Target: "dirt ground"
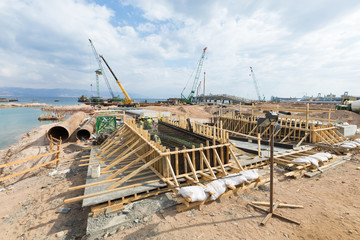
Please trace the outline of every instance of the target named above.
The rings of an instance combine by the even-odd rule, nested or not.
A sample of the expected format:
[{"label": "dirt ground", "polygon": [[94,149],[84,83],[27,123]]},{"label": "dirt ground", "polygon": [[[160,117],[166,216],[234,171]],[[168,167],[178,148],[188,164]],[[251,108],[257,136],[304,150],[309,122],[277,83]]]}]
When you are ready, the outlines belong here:
[{"label": "dirt ground", "polygon": [[[284,178],[282,169],[276,168],[275,198],[288,203],[304,205],[304,209],[279,209],[275,211],[302,223],[298,226],[273,218],[263,227],[259,225],[265,215],[246,205],[253,200],[268,201],[269,195],[269,190],[266,186],[259,189],[248,190],[242,195],[229,197],[206,205],[201,208],[179,213],[172,207],[147,219],[147,224],[124,229],[106,238],[110,239],[263,239],[360,239],[360,191],[359,187],[360,175],[360,155],[354,155],[348,162],[334,169],[312,178],[290,179]],[[81,147],[89,147],[82,143],[66,143],[62,155],[63,159],[58,170],[43,168],[39,171],[0,184],[0,202],[3,207],[0,210],[0,239],[85,239],[86,227],[86,219],[91,209],[81,207],[81,201],[64,205],[62,200],[81,195],[83,190],[68,192],[69,187],[85,184],[86,167],[78,167],[79,162],[69,160],[88,154],[88,150],[81,151]],[[44,125],[24,135],[20,142],[6,149],[0,153],[0,164],[21,159],[48,151],[44,137],[45,128],[51,125]],[[147,107],[154,110],[169,111],[175,114],[185,112],[192,118],[205,119],[220,108],[216,106],[167,106],[165,107]],[[62,207],[72,208],[68,213],[56,213]],[[15,170],[1,172],[1,177]],[[344,117],[340,120],[346,121]]]},{"label": "dirt ground", "polygon": [[314,178],[284,179],[282,170],[277,169],[278,173],[276,178],[274,198],[289,203],[303,205],[304,209],[279,208],[276,212],[301,223],[300,226],[282,221],[276,218],[270,219],[266,226],[258,225],[266,215],[246,205],[252,201],[269,201],[269,192],[267,187],[262,187],[263,190],[255,189],[250,190],[239,196],[231,196],[218,202],[213,202],[202,207],[201,210],[197,209],[179,213],[173,208],[168,209],[161,213],[154,215],[148,224],[118,232],[108,239],[243,239],[360,239],[360,190],[358,186],[360,179],[360,171],[355,168],[360,165],[359,161],[354,160]]}]

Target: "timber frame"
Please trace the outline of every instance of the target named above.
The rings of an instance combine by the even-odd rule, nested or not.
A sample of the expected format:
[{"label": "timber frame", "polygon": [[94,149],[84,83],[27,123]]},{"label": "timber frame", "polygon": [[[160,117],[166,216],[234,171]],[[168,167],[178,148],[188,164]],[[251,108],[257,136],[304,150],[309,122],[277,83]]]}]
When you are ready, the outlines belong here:
[{"label": "timber frame", "polygon": [[[116,211],[124,208],[124,205],[128,204],[136,200],[156,195],[163,192],[172,191],[176,195],[181,186],[196,185],[204,187],[203,182],[212,181],[230,174],[239,172],[245,168],[252,168],[257,164],[249,164],[249,166],[242,166],[238,159],[239,150],[233,148],[227,133],[215,127],[204,128],[200,127],[201,131],[195,129],[194,133],[204,136],[209,139],[206,143],[197,148],[180,149],[176,148],[172,151],[159,143],[152,141],[149,132],[137,126],[135,120],[131,119],[126,121],[114,132],[107,139],[89,159],[80,160],[83,162],[90,162],[78,165],[83,166],[100,165],[100,181],[73,187],[68,190],[84,189],[101,185],[106,186],[103,190],[65,200],[66,203],[107,195],[139,187],[145,188],[143,192],[133,192],[127,195],[94,204],[91,211],[95,215],[107,209],[111,211]],[[198,204],[193,203],[189,203],[183,200],[186,207],[177,207],[180,212]],[[256,183],[249,183],[255,186],[266,182],[265,181],[257,180]],[[152,188],[146,188],[149,186],[156,186]],[[228,189],[234,192],[235,189]],[[180,121],[175,124],[184,122]],[[261,164],[265,164],[264,160]]]},{"label": "timber frame", "polygon": [[[339,132],[330,117],[330,115],[333,110],[309,110],[309,104],[307,104],[305,109],[276,109],[252,106],[251,111],[251,115],[245,115],[241,111],[237,114],[230,112],[223,114],[220,112],[218,116],[214,118],[215,125],[222,129],[226,129],[229,134],[243,134],[263,138],[269,138],[270,134],[270,128],[257,128],[257,120],[265,115],[262,113],[258,113],[259,110],[266,111],[274,110],[278,111],[303,112],[307,113],[305,117],[282,115],[279,116],[279,123],[281,128],[274,136],[276,141],[281,143],[290,142],[288,143],[295,142],[299,146],[303,143],[323,143],[327,145],[333,145],[347,140],[348,139]],[[310,118],[310,113],[320,113],[324,112],[328,113],[328,119],[318,119]]]}]

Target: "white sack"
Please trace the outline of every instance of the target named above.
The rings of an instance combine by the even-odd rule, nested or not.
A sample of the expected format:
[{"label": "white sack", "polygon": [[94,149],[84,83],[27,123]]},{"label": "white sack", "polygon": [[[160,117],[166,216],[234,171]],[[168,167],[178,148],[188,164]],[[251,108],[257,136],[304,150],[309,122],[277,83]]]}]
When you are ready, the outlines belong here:
[{"label": "white sack", "polygon": [[185,198],[191,198],[192,202],[200,201],[204,201],[208,198],[208,194],[205,192],[203,187],[197,186],[189,186],[185,187],[181,187],[179,191],[178,190],[178,195],[182,195]]},{"label": "white sack", "polygon": [[310,156],[308,158],[311,164],[315,165],[318,169],[319,168],[319,164],[317,163],[320,161]]},{"label": "white sack", "polygon": [[259,177],[258,173],[258,169],[251,169],[249,170],[241,171],[240,174],[244,176],[248,181],[258,179]]},{"label": "white sack", "polygon": [[309,164],[312,162],[307,158],[309,157],[301,157],[297,158],[293,160],[292,161],[292,162],[304,164]]},{"label": "white sack", "polygon": [[205,192],[210,193],[211,193],[210,199],[212,200],[216,200],[219,196],[225,192],[227,187],[226,188],[226,184],[221,180],[215,180],[206,185],[206,187]]},{"label": "white sack", "polygon": [[243,175],[239,174],[230,174],[225,178],[221,179],[226,185],[227,186],[232,186],[234,187],[242,183],[242,182],[246,182],[247,180]]},{"label": "white sack", "polygon": [[319,161],[324,162],[328,161],[328,157],[321,153],[316,153],[318,154],[311,155],[311,157],[317,159]]}]

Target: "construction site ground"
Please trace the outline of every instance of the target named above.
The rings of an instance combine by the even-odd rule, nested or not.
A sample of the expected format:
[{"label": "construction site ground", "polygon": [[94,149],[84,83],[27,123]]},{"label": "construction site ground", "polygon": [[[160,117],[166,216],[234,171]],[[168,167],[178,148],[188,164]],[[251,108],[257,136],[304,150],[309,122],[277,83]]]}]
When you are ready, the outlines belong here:
[{"label": "construction site ground", "polygon": [[[246,205],[252,201],[268,201],[269,195],[269,189],[266,185],[257,189],[247,190],[239,196],[230,196],[195,209],[179,213],[173,206],[143,219],[136,219],[115,233],[108,233],[106,239],[245,239],[360,239],[360,191],[359,187],[360,177],[360,155],[352,155],[346,163],[312,178],[289,179],[284,177],[285,170],[276,166],[275,198],[287,203],[303,205],[303,209],[278,208],[276,212],[300,222],[300,226],[288,223],[275,218],[271,219],[266,226],[259,226],[265,215]],[[0,188],[0,239],[86,239],[87,216],[90,212],[90,208],[83,208],[80,202],[63,205],[64,199],[81,195],[83,190],[68,192],[69,187],[84,184],[87,168],[78,167],[79,162],[70,160],[89,153],[85,151],[81,151],[81,147],[88,147],[83,143],[66,143],[62,154],[63,160],[57,170],[44,168],[40,170],[6,182]],[[24,135],[18,143],[0,152],[1,163],[17,160],[43,153],[47,151],[43,134],[48,125],[44,125]],[[187,113],[190,118],[205,119],[214,111],[220,110],[215,106],[208,107],[200,106],[167,106],[160,110],[175,113]],[[352,123],[359,121],[360,117],[350,114]],[[62,208],[71,208],[68,213],[55,213]],[[340,112],[346,117],[340,120],[347,121],[348,112]],[[149,107],[154,111],[160,107]],[[2,176],[8,173],[2,171]]]}]

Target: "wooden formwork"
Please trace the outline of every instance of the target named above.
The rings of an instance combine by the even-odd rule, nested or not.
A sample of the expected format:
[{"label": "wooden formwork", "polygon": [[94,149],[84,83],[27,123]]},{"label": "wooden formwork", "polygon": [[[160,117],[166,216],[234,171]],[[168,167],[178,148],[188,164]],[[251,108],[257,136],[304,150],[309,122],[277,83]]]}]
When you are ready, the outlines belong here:
[{"label": "wooden formwork", "polygon": [[[202,134],[207,136],[211,141],[207,140],[197,148],[193,147],[189,149],[176,149],[172,151],[159,143],[152,141],[149,132],[141,128],[138,128],[134,120],[126,120],[124,124],[105,141],[99,148],[96,154],[91,157],[89,163],[80,164],[81,166],[100,165],[101,167],[100,175],[101,181],[70,188],[69,190],[82,189],[102,185],[107,187],[100,191],[65,200],[66,203],[117,193],[127,190],[141,187],[146,190],[139,192],[132,192],[127,195],[118,195],[122,197],[110,199],[99,205],[93,207],[93,213],[96,214],[103,211],[104,209],[117,210],[124,208],[124,205],[136,200],[156,195],[162,192],[171,191],[177,193],[181,186],[188,185],[198,185],[204,187],[203,181],[211,181],[226,176],[230,173],[236,173],[244,169],[237,158],[237,153],[233,150],[227,134],[216,129],[202,129]],[[158,185],[153,188],[145,188],[153,184],[159,184],[160,182],[166,186]],[[257,181],[257,185],[263,182]],[[249,164],[250,167],[256,164]]]},{"label": "wooden formwork", "polygon": [[[331,121],[326,122],[314,119],[292,116],[280,115],[278,124],[280,124],[281,128],[274,136],[276,141],[281,143],[286,142],[297,142],[299,146],[304,142],[313,143],[317,143],[321,142],[330,145],[345,141],[346,139],[337,129]],[[270,127],[258,128],[257,123],[258,119],[264,116],[259,114],[250,116],[240,115],[236,115],[233,113],[228,113],[226,114],[222,114],[215,118],[216,125],[223,129],[227,130],[231,133],[238,133],[265,138],[269,138],[270,134]]]}]

